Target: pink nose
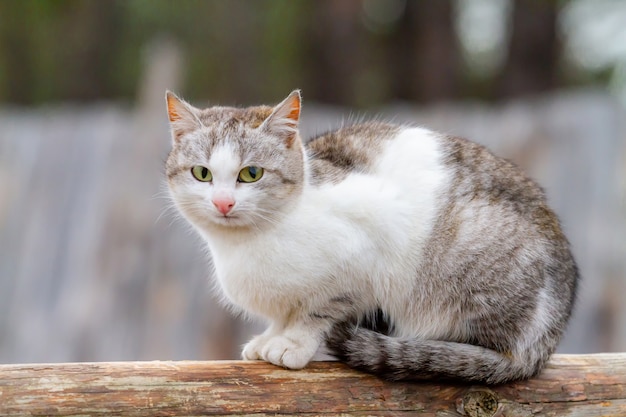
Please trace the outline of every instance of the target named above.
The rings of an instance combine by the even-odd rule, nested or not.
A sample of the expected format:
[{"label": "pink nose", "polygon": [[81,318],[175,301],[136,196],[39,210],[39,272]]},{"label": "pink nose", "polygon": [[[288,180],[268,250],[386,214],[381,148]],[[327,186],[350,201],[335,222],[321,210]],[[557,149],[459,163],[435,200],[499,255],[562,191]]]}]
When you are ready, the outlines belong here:
[{"label": "pink nose", "polygon": [[215,206],[218,210],[220,212],[224,215],[226,215],[230,212],[236,202],[233,199],[229,198],[214,198],[212,201]]}]

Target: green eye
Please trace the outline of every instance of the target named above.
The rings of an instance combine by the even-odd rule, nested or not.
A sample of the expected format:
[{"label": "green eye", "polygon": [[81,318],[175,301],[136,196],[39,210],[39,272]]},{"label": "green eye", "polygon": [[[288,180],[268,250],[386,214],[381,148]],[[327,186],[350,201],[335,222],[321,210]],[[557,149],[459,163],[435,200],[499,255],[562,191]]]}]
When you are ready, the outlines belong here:
[{"label": "green eye", "polygon": [[250,183],[258,181],[263,175],[263,168],[254,166],[250,166],[242,169],[239,173],[238,180],[239,182]]},{"label": "green eye", "polygon": [[212,175],[211,171],[207,168],[202,166],[197,165],[192,167],[191,172],[195,179],[202,182],[208,182],[212,181]]}]

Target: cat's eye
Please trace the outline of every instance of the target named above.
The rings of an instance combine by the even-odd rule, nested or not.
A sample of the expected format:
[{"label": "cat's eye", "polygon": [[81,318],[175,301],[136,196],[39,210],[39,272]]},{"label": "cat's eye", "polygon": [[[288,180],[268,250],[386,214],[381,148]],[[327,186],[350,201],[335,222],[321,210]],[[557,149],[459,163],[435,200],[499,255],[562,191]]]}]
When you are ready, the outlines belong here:
[{"label": "cat's eye", "polygon": [[212,181],[212,174],[210,170],[203,166],[197,165],[192,167],[191,172],[195,179],[196,179],[203,182],[208,182]]},{"label": "cat's eye", "polygon": [[250,183],[258,181],[263,175],[264,170],[260,167],[253,166],[249,166],[242,169],[239,173],[238,180],[239,182]]}]

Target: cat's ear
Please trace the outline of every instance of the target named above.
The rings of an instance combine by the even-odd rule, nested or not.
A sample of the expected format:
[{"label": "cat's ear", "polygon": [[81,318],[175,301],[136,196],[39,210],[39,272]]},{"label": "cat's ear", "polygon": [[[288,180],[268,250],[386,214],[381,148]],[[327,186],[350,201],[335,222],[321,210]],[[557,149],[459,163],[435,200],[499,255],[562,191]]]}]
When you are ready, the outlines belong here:
[{"label": "cat's ear", "polygon": [[177,97],[175,94],[168,90],[166,93],[166,100],[168,115],[170,123],[173,142],[177,142],[184,134],[196,129],[201,126],[195,108],[183,100]]},{"label": "cat's ear", "polygon": [[300,90],[294,90],[288,97],[275,107],[269,117],[263,123],[260,127],[271,133],[284,139],[285,143],[288,148],[292,146],[297,136],[301,105],[301,99]]}]

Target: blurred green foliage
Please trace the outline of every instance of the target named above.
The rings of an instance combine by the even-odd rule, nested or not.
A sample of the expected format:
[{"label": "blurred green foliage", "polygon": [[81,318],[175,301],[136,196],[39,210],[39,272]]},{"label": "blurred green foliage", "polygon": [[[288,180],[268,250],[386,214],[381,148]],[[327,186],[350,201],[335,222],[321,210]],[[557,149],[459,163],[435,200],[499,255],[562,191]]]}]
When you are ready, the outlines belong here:
[{"label": "blurred green foliage", "polygon": [[165,36],[175,38],[183,48],[187,61],[186,87],[184,93],[188,95],[209,95],[220,98],[248,90],[241,98],[265,96],[276,90],[289,91],[296,83],[297,73],[301,72],[302,49],[297,46],[303,35],[297,16],[306,16],[310,3],[305,1],[279,1],[263,0],[248,2],[237,1],[159,0],[65,0],[61,1],[1,0],[0,5],[0,100],[26,104],[36,104],[54,100],[84,100],[121,98],[132,99],[142,68],[142,50],[154,37]]},{"label": "blurred green foliage", "polygon": [[[455,0],[420,1],[406,0],[0,0],[0,102],[33,105],[54,101],[133,100],[142,74],[146,46],[159,37],[174,39],[181,48],[185,63],[183,94],[187,98],[244,104],[280,98],[294,88],[304,88],[306,98],[351,106],[369,106],[393,99],[420,101],[474,97],[489,99],[500,97],[498,91],[534,92],[572,82],[554,77],[559,61],[548,56],[560,53],[555,27],[557,3],[532,0],[511,0],[522,12],[514,22],[531,23],[527,30],[540,36],[527,36],[520,30],[522,40],[528,38],[530,43],[508,51],[514,65],[503,66],[507,73],[481,78],[467,70],[454,27]],[[548,52],[530,68],[524,68],[539,49]],[[521,79],[516,74],[531,74],[535,80]],[[402,14],[393,15],[400,5]],[[508,72],[516,77],[507,79]]]}]

